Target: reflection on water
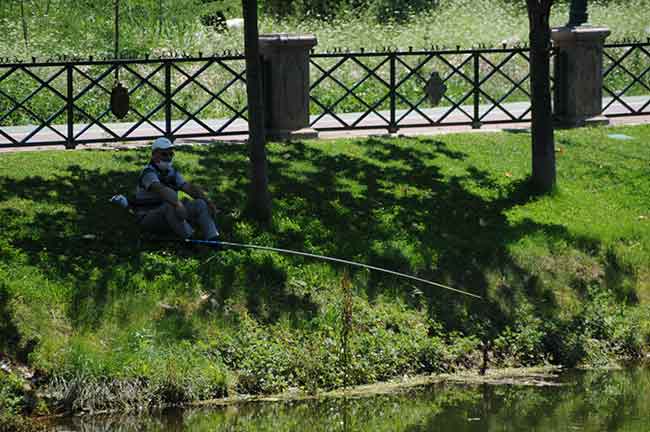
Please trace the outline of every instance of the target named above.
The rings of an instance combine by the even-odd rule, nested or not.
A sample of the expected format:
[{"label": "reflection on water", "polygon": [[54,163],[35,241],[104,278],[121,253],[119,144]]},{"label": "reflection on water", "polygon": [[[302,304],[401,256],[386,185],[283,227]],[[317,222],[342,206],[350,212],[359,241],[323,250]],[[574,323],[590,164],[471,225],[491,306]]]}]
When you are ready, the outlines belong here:
[{"label": "reflection on water", "polygon": [[166,431],[343,431],[451,431],[456,432],[485,431],[607,431],[646,432],[650,430],[650,368],[635,367],[620,371],[591,371],[564,375],[559,381],[566,385],[539,387],[512,385],[437,385],[396,394],[344,400],[331,399],[315,401],[276,403],[250,403],[220,408],[182,410],[169,410],[145,416],[101,417],[70,419],[58,425],[57,431]]}]

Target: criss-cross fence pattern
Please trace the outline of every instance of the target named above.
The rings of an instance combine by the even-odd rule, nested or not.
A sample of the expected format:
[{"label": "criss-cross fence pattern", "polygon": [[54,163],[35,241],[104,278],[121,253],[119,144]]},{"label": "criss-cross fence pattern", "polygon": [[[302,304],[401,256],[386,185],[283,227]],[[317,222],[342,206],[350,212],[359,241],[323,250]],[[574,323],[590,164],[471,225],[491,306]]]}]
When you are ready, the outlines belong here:
[{"label": "criss-cross fence pattern", "polygon": [[[0,62],[0,147],[55,145],[75,146],[79,144],[146,140],[163,135],[173,138],[213,137],[248,134],[245,78],[245,57],[240,54],[225,53],[220,56],[123,60],[36,62]],[[503,48],[406,50],[311,53],[310,62],[311,126],[318,130],[384,129],[393,132],[403,128],[460,125],[479,127],[483,124],[529,122],[531,115],[529,62],[530,50],[524,47]],[[603,114],[611,117],[650,114],[650,42],[615,43],[604,46]],[[131,109],[126,118],[118,121],[109,110],[110,94],[118,67],[121,81],[129,90]],[[425,91],[426,84],[435,71],[447,88],[438,105],[433,107]]]},{"label": "criss-cross fence pattern", "polygon": [[[55,145],[65,144],[69,148],[79,144],[144,140],[164,135],[175,138],[201,137],[247,133],[248,127],[246,117],[245,61],[241,53],[233,56],[134,60],[78,61],[51,63],[20,63],[0,64],[0,147]],[[110,94],[116,80],[115,71],[119,68],[119,80],[129,89],[131,107],[128,116],[118,121],[110,111]]]},{"label": "criss-cross fence pattern", "polygon": [[611,117],[650,114],[650,39],[646,42],[625,42],[605,45],[603,52],[604,62],[604,71],[603,94],[604,102],[603,107],[604,115]]},{"label": "criss-cross fence pattern", "polygon": [[[361,52],[340,52],[311,54],[311,76],[312,127],[319,130],[371,129],[384,128],[396,132],[399,128],[450,125],[470,125],[476,128],[489,123],[513,123],[530,121],[531,109],[529,83],[529,48],[505,48],[497,49],[409,51]],[[433,73],[437,73],[447,88],[438,107],[433,107],[425,91],[426,84]]]}]

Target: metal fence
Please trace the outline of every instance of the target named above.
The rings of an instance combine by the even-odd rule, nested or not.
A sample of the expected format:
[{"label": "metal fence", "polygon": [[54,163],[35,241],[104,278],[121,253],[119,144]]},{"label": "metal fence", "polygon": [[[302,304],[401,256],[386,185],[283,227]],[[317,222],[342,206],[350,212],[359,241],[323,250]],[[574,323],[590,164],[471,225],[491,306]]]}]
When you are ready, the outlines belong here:
[{"label": "metal fence", "polygon": [[[475,128],[489,123],[529,122],[531,109],[529,86],[529,50],[524,48],[479,49],[462,50],[458,48],[453,50],[364,52],[327,53],[311,55],[312,83],[310,93],[315,114],[310,125],[317,130],[384,129],[396,132],[399,128],[451,125],[470,125]],[[434,107],[425,90],[426,85],[435,72],[446,87],[439,105]]]},{"label": "metal fence", "polygon": [[[447,50],[376,52],[336,52],[312,55],[311,100],[315,114],[310,125],[318,130],[386,129],[394,132],[402,128],[468,125],[477,128],[484,124],[529,122],[531,117],[529,70],[530,52],[528,48],[505,48],[498,49]],[[625,42],[606,44],[603,53],[604,60],[603,79],[603,104],[604,114],[611,117],[645,115],[650,114],[650,42]],[[438,72],[448,89],[439,106],[433,107],[424,91],[427,81],[433,72]],[[553,63],[555,53],[550,57]]]},{"label": "metal fence", "polygon": [[609,44],[605,46],[603,54],[604,59],[603,82],[603,95],[604,99],[603,110],[604,115],[611,117],[643,115],[650,115],[650,38],[646,43],[625,41],[620,43]]},{"label": "metal fence", "polygon": [[[221,56],[122,60],[88,60],[45,62],[8,62],[0,65],[0,147],[55,145],[75,146],[81,144],[148,140],[161,135],[177,138],[215,137],[247,134],[247,106],[245,82],[245,57],[239,53],[225,53]],[[484,124],[529,122],[531,113],[529,64],[530,52],[527,47],[503,48],[405,50],[312,53],[310,60],[311,127],[321,131],[363,129],[384,129],[393,132],[403,128],[467,125],[477,128]],[[626,42],[606,45],[604,51],[603,107],[606,116],[625,116],[650,114],[650,42]],[[129,90],[131,109],[127,117],[121,120],[115,118],[109,109],[110,95],[118,67],[121,80]],[[428,96],[425,87],[435,72],[446,89],[435,107]]]},{"label": "metal fence", "polygon": [[[131,60],[120,60],[14,63],[0,64],[0,147],[55,145],[63,144],[70,148],[80,144],[145,140],[164,135],[176,138],[207,137],[247,133],[245,74],[245,61],[241,53],[233,56]],[[114,74],[119,67],[120,80],[128,89],[131,107],[126,118],[119,120],[110,111],[110,94],[116,79]]]}]

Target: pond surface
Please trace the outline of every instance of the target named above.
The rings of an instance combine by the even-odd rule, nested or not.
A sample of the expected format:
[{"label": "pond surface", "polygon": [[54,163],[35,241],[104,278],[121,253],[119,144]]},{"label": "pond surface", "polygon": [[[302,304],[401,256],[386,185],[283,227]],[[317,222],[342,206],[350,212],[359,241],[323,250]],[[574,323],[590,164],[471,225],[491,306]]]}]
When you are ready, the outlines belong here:
[{"label": "pond surface", "polygon": [[295,402],[252,402],[222,407],[180,410],[167,410],[146,415],[132,416],[89,417],[68,419],[58,425],[57,431],[273,431],[409,431],[450,431],[454,432],[475,431],[607,431],[650,432],[650,368],[633,367],[622,370],[574,372],[563,374],[543,386],[501,384],[438,384],[405,390],[397,393],[360,398],[314,400]]}]

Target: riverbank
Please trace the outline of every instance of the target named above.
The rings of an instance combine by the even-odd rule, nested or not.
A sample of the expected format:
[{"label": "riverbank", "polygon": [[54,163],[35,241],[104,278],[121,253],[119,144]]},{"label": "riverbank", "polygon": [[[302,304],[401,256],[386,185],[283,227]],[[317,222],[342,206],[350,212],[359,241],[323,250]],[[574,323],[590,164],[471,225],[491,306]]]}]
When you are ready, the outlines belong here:
[{"label": "riverbank", "polygon": [[558,191],[551,196],[534,196],[526,181],[530,170],[530,136],[525,131],[442,135],[433,137],[370,138],[269,144],[270,180],[274,202],[273,224],[263,228],[243,216],[248,164],[246,149],[238,143],[180,147],[175,162],[188,179],[203,185],[225,211],[219,220],[225,240],[299,250],[362,262],[440,282],[484,297],[483,301],[394,277],[260,251],[199,251],[172,244],[137,243],[138,234],[128,216],[107,202],[114,193],[132,191],[149,149],[20,152],[1,154],[0,200],[0,352],[32,373],[27,390],[24,376],[0,371],[0,402],[5,412],[36,415],[123,410],[167,404],[183,404],[240,394],[265,395],[296,389],[307,394],[408,376],[480,369],[487,358],[488,369],[545,364],[603,367],[620,358],[641,358],[650,346],[650,187],[647,176],[650,125],[557,131]]},{"label": "riverbank", "polygon": [[[184,404],[182,409],[208,409],[222,407],[235,407],[240,408],[247,404],[270,403],[295,403],[318,400],[369,398],[384,395],[402,394],[416,389],[439,384],[470,385],[484,384],[493,385],[548,386],[562,385],[557,382],[558,374],[562,372],[562,368],[550,366],[538,367],[498,369],[489,369],[484,374],[470,370],[448,374],[412,376],[404,376],[385,382],[362,385],[308,394],[297,388],[292,388],[282,393],[269,395],[234,395],[218,399],[198,401]],[[33,418],[10,417],[0,416],[0,431],[45,430],[55,427],[61,419],[80,414],[88,421],[89,416],[99,419],[113,415],[119,417],[125,413],[117,409],[105,411],[86,413],[61,413]],[[17,374],[25,377],[24,385],[29,381],[25,376],[31,376],[31,372],[24,368]],[[151,407],[151,414],[164,407]],[[10,370],[6,361],[4,371]],[[19,365],[13,365],[15,370]]]},{"label": "riverbank", "polygon": [[329,397],[295,398],[295,394],[263,399],[251,398],[219,405],[208,405],[148,411],[143,413],[86,416],[70,418],[54,423],[66,432],[105,430],[115,424],[125,431],[167,431],[184,430],[201,431],[233,429],[251,431],[287,431],[300,430],[358,432],[370,430],[396,432],[418,430],[449,429],[454,425],[462,425],[467,432],[481,432],[496,424],[505,429],[555,431],[560,424],[587,431],[610,430],[645,431],[650,408],[646,390],[649,384],[650,370],[638,365],[628,365],[618,370],[562,371],[543,368],[539,369],[490,371],[484,376],[463,374],[459,377],[450,376],[447,380],[432,380],[427,377],[412,377],[389,383],[350,389]]}]

